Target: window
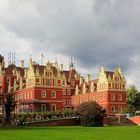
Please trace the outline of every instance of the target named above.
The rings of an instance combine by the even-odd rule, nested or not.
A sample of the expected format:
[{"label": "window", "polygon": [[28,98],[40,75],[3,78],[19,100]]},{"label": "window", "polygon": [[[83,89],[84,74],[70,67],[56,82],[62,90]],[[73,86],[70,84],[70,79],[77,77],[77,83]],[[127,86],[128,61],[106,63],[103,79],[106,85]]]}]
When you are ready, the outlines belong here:
[{"label": "window", "polygon": [[66,95],[66,90],[63,90],[62,93],[64,95]]},{"label": "window", "polygon": [[108,87],[109,85],[109,90],[111,87],[111,83],[109,83]]},{"label": "window", "polygon": [[58,85],[61,85],[61,80],[59,80],[57,81]]},{"label": "window", "polygon": [[40,82],[38,78],[37,77],[36,82],[38,84]]},{"label": "window", "polygon": [[70,105],[70,100],[68,98],[67,103],[67,105]]},{"label": "window", "polygon": [[17,95],[15,95],[15,102],[17,99]]},{"label": "window", "polygon": [[44,98],[46,98],[46,91],[42,91],[41,93],[41,97]]},{"label": "window", "polygon": [[52,73],[51,72],[47,72],[47,76],[52,76]]},{"label": "window", "polygon": [[54,91],[51,92],[51,97],[54,98],[56,98],[56,92]]},{"label": "window", "polygon": [[73,86],[75,86],[75,82],[73,80],[71,84]]},{"label": "window", "polygon": [[46,112],[46,104],[41,104],[41,110],[42,112]]},{"label": "window", "polygon": [[96,101],[98,101],[98,96],[96,96]]},{"label": "window", "polygon": [[52,80],[51,79],[47,79],[46,81],[46,85],[49,86],[51,86]]},{"label": "window", "polygon": [[22,98],[22,93],[20,93],[20,101]]},{"label": "window", "polygon": [[115,112],[115,106],[111,106],[111,111],[114,112]]},{"label": "window", "polygon": [[103,98],[104,102],[106,99],[106,95],[104,95],[104,100]]},{"label": "window", "polygon": [[100,95],[100,100],[102,100],[102,95]]},{"label": "window", "polygon": [[118,113],[122,113],[122,106],[118,106]]},{"label": "window", "polygon": [[112,94],[111,97],[111,101],[115,101],[115,94]]},{"label": "window", "polygon": [[53,104],[51,106],[51,111],[56,111],[56,106],[57,105]]},{"label": "window", "polygon": [[25,99],[27,98],[26,95],[26,93],[24,93]]},{"label": "window", "polygon": [[66,101],[67,100],[63,99],[63,105],[66,105]]},{"label": "window", "polygon": [[65,85],[65,81],[63,79],[62,84],[63,85]]},{"label": "window", "polygon": [[70,95],[71,95],[71,94],[70,90],[67,90],[67,94]]},{"label": "window", "polygon": [[82,97],[80,97],[80,105],[82,102]]},{"label": "window", "polygon": [[29,92],[27,92],[27,99],[29,99]]},{"label": "window", "polygon": [[30,90],[29,93],[28,92],[29,95],[29,99],[30,97]]},{"label": "window", "polygon": [[122,95],[118,95],[118,101],[122,101]]},{"label": "window", "polygon": [[77,104],[77,99],[75,99],[75,104]]},{"label": "window", "polygon": [[24,100],[24,93],[22,93],[22,100]]},{"label": "window", "polygon": [[118,81],[118,77],[115,77],[115,81]]},{"label": "window", "polygon": [[123,89],[125,89],[125,84],[122,84]]},{"label": "window", "polygon": [[33,98],[33,92],[31,90],[30,94],[30,98]]},{"label": "window", "polygon": [[119,84],[116,83],[115,85],[115,89],[119,89]]}]

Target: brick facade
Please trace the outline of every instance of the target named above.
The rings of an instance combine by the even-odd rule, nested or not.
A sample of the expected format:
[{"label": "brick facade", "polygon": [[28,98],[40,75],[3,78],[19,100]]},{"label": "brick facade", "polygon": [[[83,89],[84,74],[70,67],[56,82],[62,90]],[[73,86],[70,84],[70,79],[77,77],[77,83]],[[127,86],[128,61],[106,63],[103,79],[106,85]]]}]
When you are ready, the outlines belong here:
[{"label": "brick facade", "polygon": [[109,114],[113,114],[118,112],[121,113],[125,111],[126,103],[126,91],[125,86],[126,82],[124,77],[119,66],[114,72],[105,71],[103,66],[101,69],[99,79],[94,80],[90,80],[90,75],[87,76],[87,82],[79,73],[78,74],[74,68],[72,60],[71,59],[69,71],[63,70],[63,66],[61,63],[60,67],[57,62],[53,63],[48,62],[46,65],[40,65],[36,63],[30,58],[29,67],[24,67],[23,60],[20,67],[18,67],[14,64],[10,64],[6,68],[4,62],[4,57],[0,56],[0,108],[4,104],[4,100],[5,94],[9,92],[13,92],[15,96],[16,106],[15,113],[32,112],[39,112],[59,110],[72,109],[79,105],[83,102],[94,101],[98,102],[102,107],[106,109]]}]

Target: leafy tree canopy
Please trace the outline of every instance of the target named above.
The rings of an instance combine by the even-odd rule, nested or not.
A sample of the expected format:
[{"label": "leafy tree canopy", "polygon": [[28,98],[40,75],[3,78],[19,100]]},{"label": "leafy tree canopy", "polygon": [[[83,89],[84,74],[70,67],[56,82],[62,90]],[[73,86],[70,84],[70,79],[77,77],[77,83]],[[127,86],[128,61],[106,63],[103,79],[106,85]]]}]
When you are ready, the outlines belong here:
[{"label": "leafy tree canopy", "polygon": [[130,113],[134,114],[136,112],[134,111],[140,110],[140,91],[139,93],[137,89],[133,84],[131,87],[127,89],[127,98],[126,96],[127,100],[127,112]]},{"label": "leafy tree canopy", "polygon": [[81,124],[84,126],[102,126],[103,124],[103,119],[105,111],[106,110],[103,110],[101,106],[98,106],[100,105],[96,102],[90,101],[92,102],[85,102],[81,104],[81,105],[76,108],[77,115],[79,116],[81,120]]}]

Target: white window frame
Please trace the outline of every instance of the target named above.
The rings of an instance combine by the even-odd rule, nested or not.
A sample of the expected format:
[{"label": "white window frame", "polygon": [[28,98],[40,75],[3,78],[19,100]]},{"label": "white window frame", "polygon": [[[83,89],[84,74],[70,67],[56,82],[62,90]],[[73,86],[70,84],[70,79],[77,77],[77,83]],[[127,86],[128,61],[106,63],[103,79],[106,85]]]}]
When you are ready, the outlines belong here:
[{"label": "white window frame", "polygon": [[33,98],[33,93],[34,92],[30,91],[30,98]]},{"label": "white window frame", "polygon": [[[51,97],[54,98],[56,98],[56,91],[52,91],[51,93]],[[54,93],[55,96],[53,96]]]},{"label": "white window frame", "polygon": [[75,86],[75,81],[72,81],[72,84],[70,85]]},{"label": "white window frame", "polygon": [[29,90],[27,93],[27,99],[29,99]]},{"label": "white window frame", "polygon": [[66,95],[66,90],[62,90],[62,95]]},{"label": "white window frame", "polygon": [[[47,91],[43,90],[41,92],[41,98],[46,98],[46,92]],[[43,97],[42,94],[45,93],[45,95]]]},{"label": "white window frame", "polygon": [[115,101],[115,94],[111,94],[111,101]]},{"label": "white window frame", "polygon": [[71,90],[69,88],[67,91],[67,95],[71,95]]},{"label": "white window frame", "polygon": [[[116,110],[115,110],[115,106],[113,105],[111,106],[111,112],[114,112],[115,113]],[[113,108],[114,108],[114,109]],[[113,109],[113,110],[112,110]]]},{"label": "white window frame", "polygon": [[[46,104],[41,104],[41,112],[46,112]],[[43,106],[45,106],[45,110],[43,110]]]},{"label": "white window frame", "polygon": [[[56,111],[56,104],[52,104],[51,107],[51,111]],[[55,108],[55,110],[53,110],[53,105]]]},{"label": "white window frame", "polygon": [[[122,96],[120,93],[118,96],[118,101],[122,101]],[[119,98],[120,96],[121,98]]]},{"label": "white window frame", "polygon": [[71,104],[71,100],[69,98],[67,101],[67,105],[70,105]]},{"label": "white window frame", "polygon": [[103,99],[101,94],[100,97],[100,101],[104,100]]},{"label": "white window frame", "polygon": [[66,99],[63,99],[63,105],[66,105]]},{"label": "white window frame", "polygon": [[122,113],[122,106],[118,106],[118,113]]}]

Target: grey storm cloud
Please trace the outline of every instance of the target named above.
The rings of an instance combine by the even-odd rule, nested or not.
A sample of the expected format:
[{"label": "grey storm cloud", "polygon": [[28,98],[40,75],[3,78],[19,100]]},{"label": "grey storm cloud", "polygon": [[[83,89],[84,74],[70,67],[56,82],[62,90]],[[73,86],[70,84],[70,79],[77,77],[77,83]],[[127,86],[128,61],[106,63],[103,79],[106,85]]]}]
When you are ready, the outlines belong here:
[{"label": "grey storm cloud", "polygon": [[[121,64],[126,72],[130,69],[131,70],[137,64],[134,60],[135,57],[139,55],[140,49],[140,38],[139,40],[140,32],[140,1],[138,0],[19,0],[8,0],[6,6],[1,10],[0,19],[0,25],[4,26],[5,29],[11,32],[14,32],[17,37],[24,39],[31,43],[32,50],[38,51],[49,52],[56,54],[61,54],[69,57],[72,56],[76,58],[81,67],[85,67],[90,68],[94,66],[98,66],[104,63],[111,70],[116,64]],[[140,61],[139,57],[135,61]]]}]

